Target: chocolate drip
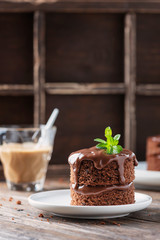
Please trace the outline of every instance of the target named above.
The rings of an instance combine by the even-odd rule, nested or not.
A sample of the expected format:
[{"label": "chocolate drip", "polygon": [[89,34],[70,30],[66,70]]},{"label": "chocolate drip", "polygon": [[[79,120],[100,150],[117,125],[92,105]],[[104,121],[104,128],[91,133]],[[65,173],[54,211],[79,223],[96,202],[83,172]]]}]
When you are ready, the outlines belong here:
[{"label": "chocolate drip", "polygon": [[84,186],[79,186],[78,189],[75,189],[75,184],[72,184],[72,188],[78,193],[82,194],[83,195],[93,195],[98,194],[109,191],[116,190],[120,190],[124,191],[129,189],[133,184],[133,182],[129,183],[131,184],[121,185],[105,186],[88,186],[82,185]]},{"label": "chocolate drip", "polygon": [[78,189],[78,174],[81,163],[84,160],[89,160],[93,161],[94,167],[98,169],[101,169],[108,165],[110,163],[114,161],[116,161],[118,165],[119,175],[120,179],[120,183],[123,185],[125,184],[124,171],[124,164],[126,159],[129,159],[130,161],[134,161],[134,165],[137,166],[138,164],[135,154],[132,151],[125,149],[120,153],[118,154],[114,154],[110,155],[106,153],[103,149],[97,149],[95,146],[88,149],[84,149],[74,152],[71,154],[70,155],[68,161],[73,167],[73,169],[75,177],[75,189]]}]

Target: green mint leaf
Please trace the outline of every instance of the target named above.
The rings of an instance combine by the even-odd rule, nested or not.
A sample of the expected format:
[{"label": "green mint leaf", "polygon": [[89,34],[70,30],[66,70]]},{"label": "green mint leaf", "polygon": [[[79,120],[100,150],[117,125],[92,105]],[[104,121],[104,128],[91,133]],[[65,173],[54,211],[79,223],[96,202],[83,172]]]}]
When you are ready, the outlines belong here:
[{"label": "green mint leaf", "polygon": [[105,135],[106,139],[108,136],[112,136],[112,131],[110,127],[107,127],[105,130]]},{"label": "green mint leaf", "polygon": [[118,145],[119,141],[121,135],[119,134],[118,134],[113,137],[112,136],[112,131],[110,127],[108,127],[105,129],[105,133],[106,141],[103,140],[99,138],[94,139],[94,141],[98,142],[99,143],[95,146],[100,149],[104,149],[105,150],[107,154],[116,154],[120,153],[123,149],[122,146]]},{"label": "green mint leaf", "polygon": [[107,152],[108,154],[112,154],[113,150],[113,147],[111,145],[107,147]]},{"label": "green mint leaf", "polygon": [[118,154],[119,153],[118,146],[113,146],[113,154]]},{"label": "green mint leaf", "polygon": [[113,146],[113,154],[117,154],[121,152],[123,149],[120,145],[116,145],[118,146]]},{"label": "green mint leaf", "polygon": [[121,145],[117,145],[117,146],[119,153],[123,150],[122,146]]},{"label": "green mint leaf", "polygon": [[95,138],[97,139],[94,139],[94,141],[99,142],[105,144],[106,144],[106,141],[99,138]]},{"label": "green mint leaf", "polygon": [[113,137],[110,137],[110,143],[113,147],[114,145],[114,141]]},{"label": "green mint leaf", "polygon": [[110,146],[111,144],[111,137],[109,135],[107,138],[107,145]]},{"label": "green mint leaf", "polygon": [[95,146],[100,149],[105,149],[106,151],[106,145],[101,143],[100,143]]},{"label": "green mint leaf", "polygon": [[118,145],[119,141],[118,140],[114,140],[114,145],[113,143],[114,146]]},{"label": "green mint leaf", "polygon": [[118,134],[114,136],[114,140],[119,140],[121,136],[122,135]]}]

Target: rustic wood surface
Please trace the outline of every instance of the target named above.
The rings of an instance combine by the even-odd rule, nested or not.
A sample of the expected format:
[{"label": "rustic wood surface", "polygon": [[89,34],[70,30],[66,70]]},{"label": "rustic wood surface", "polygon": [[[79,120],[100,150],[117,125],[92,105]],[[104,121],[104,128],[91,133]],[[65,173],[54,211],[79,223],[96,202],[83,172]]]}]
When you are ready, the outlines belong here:
[{"label": "rustic wood surface", "polygon": [[[57,131],[55,142],[55,147],[53,151],[53,156],[51,162],[55,164],[63,163],[67,163],[67,159],[70,153],[79,149],[80,149],[95,145],[94,139],[97,137],[104,138],[104,131],[105,127],[111,122],[114,136],[117,133],[123,133],[124,129],[123,126],[124,120],[122,106],[124,102],[124,95],[90,95],[64,95],[63,97],[60,95],[51,95],[47,94],[46,99],[46,119],[48,119],[51,112],[53,108],[57,107],[60,109],[60,113],[56,121]],[[124,135],[122,134],[121,139],[122,146],[124,142]],[[63,151],[61,150],[63,145]]]},{"label": "rustic wood surface", "polygon": [[136,105],[135,99],[136,79],[136,15],[133,13],[127,13],[125,17],[124,39],[124,79],[126,87],[125,102],[125,147],[135,152],[136,150],[136,117],[135,113]]},{"label": "rustic wood surface", "polygon": [[97,95],[103,94],[101,95],[108,94],[124,94],[125,92],[125,85],[122,83],[83,83],[85,84],[79,83],[46,83],[45,86],[46,92],[50,94],[62,95],[66,94],[65,95],[69,94],[70,95],[80,94],[84,95],[89,94],[94,95],[99,94]]},{"label": "rustic wood surface", "polygon": [[160,84],[152,84],[154,85],[150,84],[141,84],[137,85],[136,89],[137,95],[152,96],[160,96]]},{"label": "rustic wood surface", "polygon": [[84,11],[89,12],[117,12],[117,13],[121,12],[134,11],[143,13],[147,12],[152,13],[159,13],[160,11],[160,2],[157,0],[140,0],[142,1],[134,0],[98,0],[100,1],[94,0],[1,0],[0,3],[0,11],[5,12],[19,12],[23,11],[24,12],[40,10],[51,11],[64,11],[68,12],[69,11],[74,11],[80,12]]},{"label": "rustic wood surface", "polygon": [[79,14],[73,13],[47,13],[46,16],[46,82],[72,82],[91,83],[108,82],[110,83],[123,82],[123,30],[123,14],[89,14],[83,13]]},{"label": "rustic wood surface", "polygon": [[160,83],[159,79],[160,71],[159,65],[160,59],[160,44],[159,46],[160,38],[160,15],[158,14],[137,14],[137,83],[144,84],[158,84]]},{"label": "rustic wood surface", "polygon": [[0,87],[0,95],[4,96],[8,95],[13,96],[20,96],[29,95],[33,95],[33,85],[28,84],[24,85],[26,84],[1,84]]},{"label": "rustic wood surface", "polygon": [[[153,202],[147,209],[131,214],[127,217],[108,220],[83,220],[57,217],[49,213],[35,209],[28,204],[27,197],[32,193],[9,191],[6,186],[5,182],[1,180],[0,185],[0,239],[26,240],[55,239],[82,239],[111,239],[115,240],[120,239],[128,240],[127,239],[137,240],[150,239],[158,240],[160,232],[160,192],[139,190],[136,192],[140,192],[148,194],[153,198]],[[59,166],[50,167],[45,185],[45,190],[68,188],[69,186],[69,170],[68,166],[61,165]],[[21,201],[21,205],[15,204],[19,200]],[[45,217],[38,217],[41,212]],[[2,179],[2,171],[0,171],[1,177]]]},{"label": "rustic wood surface", "polygon": [[34,24],[33,28],[34,36],[33,42],[34,62],[34,125],[37,126],[41,123],[45,123],[45,91],[44,87],[45,79],[45,17],[44,13],[37,11],[34,14]]},{"label": "rustic wood surface", "polygon": [[1,33],[0,42],[0,51],[1,55],[0,62],[0,74],[1,78],[0,80],[0,84],[11,84],[11,88],[14,83],[18,85],[25,84],[25,85],[33,83],[33,73],[32,75],[33,69],[33,48],[32,44],[33,38],[33,32],[32,28],[33,20],[33,13],[20,13],[16,14],[10,13],[0,13],[0,35]]},{"label": "rustic wood surface", "polygon": [[[144,154],[142,154],[146,152],[146,139],[148,136],[152,136],[157,135],[160,133],[160,116],[158,108],[159,110],[160,108],[160,97],[158,96],[137,96],[136,103],[137,101],[136,117],[137,115],[137,133],[138,135],[136,143],[137,147],[137,159],[140,161],[144,159]],[[151,128],[148,126],[152,126]],[[151,113],[153,114],[148,114]]]},{"label": "rustic wood surface", "polygon": [[0,107],[1,111],[0,118],[0,125],[14,125],[25,124],[32,125],[33,121],[33,96],[22,96],[22,94],[18,96],[13,96],[7,95],[3,96],[3,95],[4,94],[0,95]]},{"label": "rustic wood surface", "polygon": [[[65,144],[65,155],[67,156],[70,152],[93,144],[93,138],[103,132],[106,125],[112,124],[112,128],[117,132],[121,132],[124,137],[126,147],[135,150],[139,160],[145,160],[145,146],[146,138],[150,135],[159,134],[160,128],[159,100],[160,96],[160,70],[159,66],[160,56],[160,33],[160,14],[150,14],[154,13],[160,13],[160,1],[146,0],[137,1],[133,0],[35,0],[2,0],[0,4],[0,50],[1,54],[0,65],[0,105],[1,113],[0,124],[35,124],[44,123],[51,113],[54,107],[60,107],[60,114],[57,120],[58,129],[54,154],[51,163],[66,163],[66,158],[58,154],[61,149],[61,142]],[[148,114],[148,105],[152,114]],[[69,143],[74,141],[74,146]]]}]

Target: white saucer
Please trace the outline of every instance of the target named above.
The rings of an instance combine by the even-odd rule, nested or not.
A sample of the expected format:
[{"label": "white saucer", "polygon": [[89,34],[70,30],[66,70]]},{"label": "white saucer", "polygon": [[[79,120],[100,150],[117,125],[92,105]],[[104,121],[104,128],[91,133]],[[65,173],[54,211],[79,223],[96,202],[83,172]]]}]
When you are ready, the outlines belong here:
[{"label": "white saucer", "polygon": [[147,163],[145,162],[139,162],[138,166],[135,169],[135,178],[134,182],[136,187],[150,188],[160,190],[160,171],[151,171],[147,170]]},{"label": "white saucer", "polygon": [[108,206],[71,206],[70,203],[70,190],[69,189],[65,190],[57,190],[37,193],[32,195],[28,198],[29,203],[36,208],[47,211],[51,212],[56,215],[64,217],[78,218],[89,219],[115,218],[120,217],[127,216],[129,213],[141,210],[147,207],[151,204],[152,200],[153,199],[149,196],[144,194],[139,193],[135,193],[135,198],[136,202],[133,204],[124,205]]}]

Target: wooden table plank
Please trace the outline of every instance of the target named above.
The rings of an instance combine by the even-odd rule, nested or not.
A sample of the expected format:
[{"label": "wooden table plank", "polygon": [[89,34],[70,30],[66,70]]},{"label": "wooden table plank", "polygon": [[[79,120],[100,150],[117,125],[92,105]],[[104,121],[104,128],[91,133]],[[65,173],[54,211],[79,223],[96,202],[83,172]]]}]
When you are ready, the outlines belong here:
[{"label": "wooden table plank", "polygon": [[[127,217],[108,220],[90,220],[78,219],[64,218],[53,216],[49,213],[35,209],[28,204],[27,198],[31,193],[11,191],[8,190],[4,181],[0,181],[0,204],[3,204],[0,207],[0,239],[19,239],[23,240],[40,239],[78,239],[76,240],[83,239],[116,239],[151,239],[158,240],[160,232],[160,192],[139,190],[136,192],[140,192],[148,194],[153,197],[153,202],[147,209],[131,214]],[[69,168],[65,166],[50,166],[47,176],[47,179],[45,183],[45,190],[48,190],[62,188],[69,188]],[[21,201],[21,205],[16,204],[17,200]],[[38,217],[41,212],[45,217]],[[14,200],[9,201],[10,196]]]}]

